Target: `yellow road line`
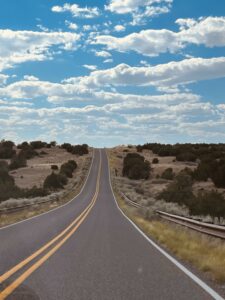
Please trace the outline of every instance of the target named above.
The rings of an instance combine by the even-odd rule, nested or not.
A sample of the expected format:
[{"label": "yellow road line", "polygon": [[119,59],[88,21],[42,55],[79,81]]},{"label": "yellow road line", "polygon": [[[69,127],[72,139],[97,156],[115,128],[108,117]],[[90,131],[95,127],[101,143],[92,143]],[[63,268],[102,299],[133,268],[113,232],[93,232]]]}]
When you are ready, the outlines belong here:
[{"label": "yellow road line", "polygon": [[73,225],[77,223],[77,225],[55,246],[45,255],[38,261],[26,271],[17,279],[5,289],[0,293],[0,300],[4,299],[9,295],[28,277],[38,268],[51,256],[68,240],[84,221],[92,208],[96,202],[99,190],[100,177],[101,165],[101,155],[100,157],[100,161],[97,181],[96,190],[91,202],[79,216],[62,232],[52,240],[44,246],[30,256],[26,259],[8,271],[0,277],[0,283],[7,279],[17,271],[27,264],[41,253],[48,248],[68,231]]}]

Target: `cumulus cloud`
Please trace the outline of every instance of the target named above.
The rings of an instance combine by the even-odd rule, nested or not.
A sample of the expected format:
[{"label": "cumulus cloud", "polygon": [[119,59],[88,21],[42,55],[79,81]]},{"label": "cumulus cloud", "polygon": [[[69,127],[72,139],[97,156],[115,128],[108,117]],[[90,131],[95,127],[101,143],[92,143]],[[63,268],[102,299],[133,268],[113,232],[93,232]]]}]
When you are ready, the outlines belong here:
[{"label": "cumulus cloud", "polygon": [[114,30],[118,32],[124,31],[125,29],[126,28],[122,25],[116,25],[115,27],[114,25]]},{"label": "cumulus cloud", "polygon": [[32,75],[24,75],[24,80],[32,81],[36,81],[40,79]]},{"label": "cumulus cloud", "polygon": [[56,13],[69,12],[71,13],[73,17],[91,18],[98,17],[100,14],[100,10],[96,7],[81,7],[77,4],[72,4],[66,3],[62,6],[54,6],[52,7],[52,11]]},{"label": "cumulus cloud", "polygon": [[[161,139],[166,138],[166,142],[170,141],[171,135],[178,139],[183,137],[191,139],[201,139],[203,135],[205,140],[210,139],[219,140],[225,137],[224,131],[225,121],[221,116],[221,112],[224,108],[205,102],[201,102],[200,96],[188,94],[140,96],[134,95],[124,95],[124,101],[112,101],[118,98],[118,94],[113,96],[108,95],[108,103],[88,105],[81,107],[68,107],[62,106],[47,108],[37,108],[6,105],[6,102],[0,107],[0,132],[4,138],[5,132],[15,130],[19,136],[20,140],[23,139],[23,135],[26,130],[38,129],[40,134],[45,140],[52,139],[52,134],[57,133],[55,139],[61,141],[63,136],[63,141],[73,138],[75,129],[77,139],[83,138],[83,143],[87,138],[90,143],[99,137],[104,137],[104,143],[113,143],[112,138],[115,137],[115,143],[126,142],[124,137],[128,136],[127,142],[135,141],[138,137],[140,142],[140,130],[145,138],[150,139],[154,138],[158,141],[164,141]],[[200,119],[193,120],[193,117],[201,115]],[[43,85],[40,81],[38,85]],[[1,130],[4,126],[4,131]]]},{"label": "cumulus cloud", "polygon": [[154,66],[132,67],[128,65],[124,64],[117,65],[116,67],[104,70],[93,71],[89,76],[83,77],[78,77],[67,79],[67,82],[79,84],[91,87],[99,87],[109,85],[121,86],[126,85],[138,86],[151,85],[158,87],[169,87],[173,89],[178,85],[182,84],[186,84],[197,81],[206,80],[225,77],[225,57],[209,58],[211,59],[195,58],[187,59],[180,61],[175,61]]},{"label": "cumulus cloud", "polygon": [[15,31],[7,29],[5,30],[0,30],[0,71],[4,69],[10,68],[17,64],[29,61],[41,61],[53,58],[54,51],[50,49],[54,46],[57,46],[67,51],[76,49],[79,38],[80,40],[80,35],[75,33],[67,32],[45,32],[23,31]]},{"label": "cumulus cloud", "polygon": [[84,64],[83,67],[90,70],[96,70],[97,68],[97,66],[95,65],[90,65]]},{"label": "cumulus cloud", "polygon": [[101,35],[94,37],[93,44],[99,44],[106,45],[109,50],[116,50],[121,52],[132,51],[148,56],[155,56],[167,52],[174,53],[184,48],[187,44],[204,45],[207,47],[220,47],[225,46],[225,17],[208,17],[208,18],[196,20],[192,19],[179,19],[175,22],[180,26],[180,31],[176,32],[166,29],[154,30],[150,29],[141,31],[137,33],[132,33],[123,37],[116,37],[109,35]]},{"label": "cumulus cloud", "polygon": [[144,22],[143,18],[148,17],[150,17],[164,13],[168,13],[170,11],[173,0],[111,0],[108,5],[105,6],[105,9],[118,14],[131,14],[133,17],[132,25],[136,25]]},{"label": "cumulus cloud", "polygon": [[9,77],[9,76],[4,74],[0,74],[0,86],[4,84],[6,84],[7,80]]},{"label": "cumulus cloud", "polygon": [[70,22],[67,20],[66,19],[65,23],[68,27],[69,29],[73,30],[77,30],[78,29],[78,25],[76,23]]},{"label": "cumulus cloud", "polygon": [[111,55],[108,51],[101,50],[103,51],[96,51],[94,52],[96,56],[101,57],[107,58],[112,56]]}]

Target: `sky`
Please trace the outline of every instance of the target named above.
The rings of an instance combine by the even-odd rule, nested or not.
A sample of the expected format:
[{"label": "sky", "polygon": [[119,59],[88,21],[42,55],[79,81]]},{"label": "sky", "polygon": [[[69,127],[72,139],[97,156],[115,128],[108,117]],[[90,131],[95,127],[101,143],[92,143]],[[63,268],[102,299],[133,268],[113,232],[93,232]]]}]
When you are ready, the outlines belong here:
[{"label": "sky", "polygon": [[27,140],[57,141],[59,143],[68,142],[73,144],[84,143],[97,147],[112,146],[120,144],[140,144],[148,142],[173,143],[225,143],[225,0],[102,0],[84,1],[40,0],[36,1],[24,0],[1,1],[0,16],[0,139],[10,139],[18,143]]}]

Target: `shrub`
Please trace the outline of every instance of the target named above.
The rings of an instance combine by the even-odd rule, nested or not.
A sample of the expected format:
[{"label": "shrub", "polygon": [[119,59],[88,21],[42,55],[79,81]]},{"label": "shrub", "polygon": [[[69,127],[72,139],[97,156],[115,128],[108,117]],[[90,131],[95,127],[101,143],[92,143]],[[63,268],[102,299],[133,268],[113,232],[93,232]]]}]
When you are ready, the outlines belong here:
[{"label": "shrub", "polygon": [[216,186],[216,187],[221,188],[225,188],[225,163],[220,163],[222,164],[217,165],[216,169],[212,173],[211,177],[213,181]]},{"label": "shrub", "polygon": [[67,179],[65,175],[61,174],[55,174],[54,172],[47,176],[44,182],[44,188],[52,190],[64,188],[62,187],[67,183]]},{"label": "shrub", "polygon": [[73,148],[73,146],[69,143],[65,143],[61,145],[61,148],[66,150],[68,152],[72,152]]},{"label": "shrub", "polygon": [[51,165],[51,169],[54,170],[58,170],[59,169],[57,165]]},{"label": "shrub", "polygon": [[225,162],[223,159],[211,160],[205,159],[200,162],[197,168],[194,172],[193,175],[194,179],[206,181],[209,178],[211,178],[217,188],[225,188]]},{"label": "shrub", "polygon": [[152,163],[153,164],[158,164],[159,163],[159,159],[157,158],[153,158]]},{"label": "shrub", "polygon": [[189,207],[189,204],[192,203],[194,197],[192,189],[192,178],[188,175],[182,174],[178,174],[175,178],[174,182],[173,182],[163,191],[159,194],[158,199],[163,199],[167,202],[173,202],[177,203],[181,205],[183,204]]},{"label": "shrub", "polygon": [[11,170],[18,169],[18,168],[25,167],[27,165],[26,160],[26,159],[23,152],[22,153],[22,149],[21,152],[13,157],[11,160],[9,167]]},{"label": "shrub", "polygon": [[88,145],[86,144],[82,144],[84,145],[79,145],[73,146],[72,154],[76,154],[81,156],[85,154],[88,154],[89,153],[88,149]]},{"label": "shrub", "polygon": [[131,179],[148,179],[151,167],[150,169],[150,164],[149,162],[144,160],[144,157],[140,155],[137,153],[128,153],[124,159],[123,164],[123,176],[126,176]]},{"label": "shrub", "polygon": [[176,156],[176,160],[179,161],[184,161],[195,162],[197,158],[197,157],[194,153],[188,152],[184,152],[186,153],[181,153],[177,155]]},{"label": "shrub", "polygon": [[208,192],[204,191],[205,192],[199,192],[197,196],[189,207],[190,211],[191,214],[196,215],[205,215],[203,216],[209,215],[213,218],[218,217],[219,219],[223,217],[225,217],[225,200],[223,196],[221,194],[214,190]]},{"label": "shrub", "polygon": [[165,169],[161,176],[161,178],[169,180],[173,180],[173,179],[175,175],[173,172],[173,169],[172,168],[168,168],[166,169]]},{"label": "shrub", "polygon": [[81,156],[82,155],[87,154],[89,153],[88,149],[88,145],[86,144],[80,145],[76,145],[74,146],[69,143],[65,143],[61,145],[61,149],[62,148],[73,154],[76,154]]},{"label": "shrub", "polygon": [[7,162],[1,161],[0,164],[0,184],[7,184],[14,185],[14,178],[8,174],[9,169],[8,166]]},{"label": "shrub", "polygon": [[39,197],[43,197],[47,195],[48,195],[48,191],[47,190],[43,188],[39,188],[35,186],[34,186],[30,189],[28,189],[24,191],[24,197],[30,198]]},{"label": "shrub", "polygon": [[26,142],[24,142],[16,147],[19,149],[21,149],[20,154],[21,155],[23,155],[26,159],[30,159],[34,157],[39,155],[38,152],[35,151],[31,145]]},{"label": "shrub", "polygon": [[24,196],[24,194],[23,190],[22,190],[13,183],[11,182],[7,182],[3,184],[1,182],[0,185],[0,202],[4,201],[10,198],[19,198]]},{"label": "shrub", "polygon": [[47,143],[46,142],[38,141],[33,141],[29,143],[31,144],[29,145],[31,145],[33,149],[39,149],[43,148],[47,146]]},{"label": "shrub", "polygon": [[77,163],[73,160],[69,160],[69,161],[61,165],[60,172],[61,173],[66,175],[67,177],[72,178],[73,174],[73,172],[77,167]]},{"label": "shrub", "polygon": [[12,148],[14,147],[14,143],[10,141],[4,141],[4,140],[0,142],[0,158],[3,159],[9,159],[13,157],[16,153],[16,151]]}]

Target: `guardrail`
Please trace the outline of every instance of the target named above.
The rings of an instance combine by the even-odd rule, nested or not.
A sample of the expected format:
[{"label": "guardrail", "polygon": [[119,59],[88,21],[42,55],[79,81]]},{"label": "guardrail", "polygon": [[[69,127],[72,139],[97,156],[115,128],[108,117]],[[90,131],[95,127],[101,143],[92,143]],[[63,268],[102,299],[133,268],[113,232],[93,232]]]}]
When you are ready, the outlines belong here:
[{"label": "guardrail", "polygon": [[122,197],[128,204],[137,208],[142,208],[143,206],[129,199],[124,193],[120,192],[120,193]]},{"label": "guardrail", "polygon": [[207,223],[180,216],[160,211],[156,211],[157,214],[164,219],[168,220],[169,221],[189,228],[202,233],[215,237],[223,239],[225,239],[225,226],[221,226]]},{"label": "guardrail", "polygon": [[[162,218],[166,220],[180,225],[205,234],[215,237],[223,239],[225,239],[225,226],[221,226],[207,223],[195,220],[190,218],[184,217],[178,215],[172,214],[157,210],[156,213]],[[120,192],[121,195],[128,205],[130,205],[136,208],[147,208],[133,201],[127,197],[124,193]]]},{"label": "guardrail", "polygon": [[18,206],[5,208],[0,209],[0,214],[7,214],[19,211],[25,209],[29,207],[33,207],[33,206],[42,204],[55,201],[57,201],[60,199],[57,197],[52,198],[47,200],[39,201]]}]

